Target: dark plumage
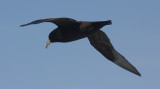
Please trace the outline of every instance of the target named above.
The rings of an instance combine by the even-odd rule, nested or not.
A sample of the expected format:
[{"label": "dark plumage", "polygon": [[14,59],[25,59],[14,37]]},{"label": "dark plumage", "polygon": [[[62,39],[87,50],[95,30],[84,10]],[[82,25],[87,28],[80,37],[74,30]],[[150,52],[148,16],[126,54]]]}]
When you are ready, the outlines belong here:
[{"label": "dark plumage", "polygon": [[100,30],[103,26],[112,24],[111,21],[112,20],[104,21],[87,22],[83,21],[77,21],[73,19],[69,18],[51,18],[47,19],[43,19],[37,20],[27,24],[21,25],[21,27],[33,24],[38,24],[44,22],[50,22],[55,24],[59,27],[55,29],[49,34],[49,39],[46,45],[46,49],[48,47],[51,42],[68,42],[73,41],[86,37],[88,37],[89,40],[91,45],[97,50],[105,57],[114,63],[123,68],[131,72],[136,74],[137,75],[141,76],[141,75],[135,67],[130,63],[126,60],[126,58],[116,51],[110,41],[110,40],[104,32]]}]

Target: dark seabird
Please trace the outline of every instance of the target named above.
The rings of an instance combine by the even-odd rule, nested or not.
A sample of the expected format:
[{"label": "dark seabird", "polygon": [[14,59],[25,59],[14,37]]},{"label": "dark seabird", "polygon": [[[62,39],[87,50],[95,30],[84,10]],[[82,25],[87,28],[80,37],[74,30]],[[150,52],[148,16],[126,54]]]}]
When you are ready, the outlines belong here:
[{"label": "dark seabird", "polygon": [[97,50],[105,57],[114,63],[123,68],[139,76],[141,76],[141,75],[138,71],[132,64],[127,61],[125,57],[115,50],[115,49],[111,43],[110,40],[104,32],[100,30],[103,26],[112,24],[111,20],[105,21],[97,21],[93,22],[81,21],[77,21],[73,19],[69,18],[50,18],[46,19],[42,19],[31,22],[27,24],[22,25],[19,27],[21,27],[33,24],[38,24],[44,22],[50,22],[56,24],[58,27],[52,31],[49,35],[49,39],[45,47],[47,48],[50,44],[52,41],[52,43],[57,42],[64,42],[62,43],[74,41],[83,38],[87,37],[89,40],[91,45]]}]

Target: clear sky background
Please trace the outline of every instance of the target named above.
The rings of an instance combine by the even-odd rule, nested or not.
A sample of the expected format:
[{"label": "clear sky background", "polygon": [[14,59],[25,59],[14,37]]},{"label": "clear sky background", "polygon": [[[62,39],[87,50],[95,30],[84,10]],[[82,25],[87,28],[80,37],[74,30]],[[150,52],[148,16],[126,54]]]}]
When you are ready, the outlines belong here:
[{"label": "clear sky background", "polygon": [[[0,72],[0,89],[160,89],[160,20],[160,0],[42,0],[1,0],[0,3]],[[51,23],[45,23],[21,28],[19,25],[35,20],[39,19],[48,18],[56,18],[59,17],[69,17],[77,20],[86,21],[91,21],[112,20],[113,24],[109,26],[106,26],[101,29],[109,36],[111,41],[116,49],[118,51],[126,57],[139,71],[142,75],[142,77],[137,76],[121,68],[109,61],[105,58],[97,51],[90,45],[88,39],[86,38],[73,42],[62,44],[64,43],[57,43],[51,44],[46,50],[44,46],[48,39],[48,35],[51,31],[57,27]]]}]

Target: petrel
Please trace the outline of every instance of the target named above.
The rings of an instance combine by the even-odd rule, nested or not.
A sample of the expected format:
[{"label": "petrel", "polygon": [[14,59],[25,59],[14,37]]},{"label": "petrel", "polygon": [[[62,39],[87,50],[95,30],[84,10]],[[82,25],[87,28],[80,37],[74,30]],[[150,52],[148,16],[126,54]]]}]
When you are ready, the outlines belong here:
[{"label": "petrel", "polygon": [[58,27],[52,31],[49,35],[49,39],[45,46],[46,48],[52,43],[56,42],[60,42],[64,43],[73,41],[78,40],[82,38],[83,38],[87,37],[89,40],[91,45],[97,50],[106,58],[119,66],[139,76],[141,76],[141,75],[135,67],[122,55],[118,52],[116,51],[107,35],[102,31],[100,30],[103,26],[107,25],[111,25],[112,24],[111,20],[105,21],[92,21],[94,22],[86,21],[77,21],[73,19],[69,18],[47,18],[49,19],[44,19],[36,20],[27,24],[24,24],[19,27],[21,27],[33,24],[38,24],[44,22],[50,22],[56,24]]}]

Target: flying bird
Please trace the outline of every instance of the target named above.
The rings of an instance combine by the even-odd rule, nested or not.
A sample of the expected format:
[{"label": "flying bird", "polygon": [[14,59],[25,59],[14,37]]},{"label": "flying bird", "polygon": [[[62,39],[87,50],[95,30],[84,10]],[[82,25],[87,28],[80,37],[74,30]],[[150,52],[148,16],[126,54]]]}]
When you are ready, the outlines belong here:
[{"label": "flying bird", "polygon": [[116,51],[107,35],[102,31],[100,30],[103,26],[107,25],[111,25],[112,24],[111,20],[105,21],[96,21],[92,22],[88,21],[77,21],[73,19],[69,18],[47,18],[49,19],[44,19],[36,20],[27,24],[24,24],[19,27],[21,27],[34,24],[38,24],[44,22],[50,22],[56,24],[58,27],[52,31],[49,35],[49,39],[45,46],[46,48],[52,43],[56,42],[60,42],[64,43],[73,41],[78,40],[82,38],[83,38],[87,37],[90,42],[91,45],[103,55],[103,56],[117,65],[139,76],[141,76],[141,75],[135,67],[122,55],[118,52]]}]

